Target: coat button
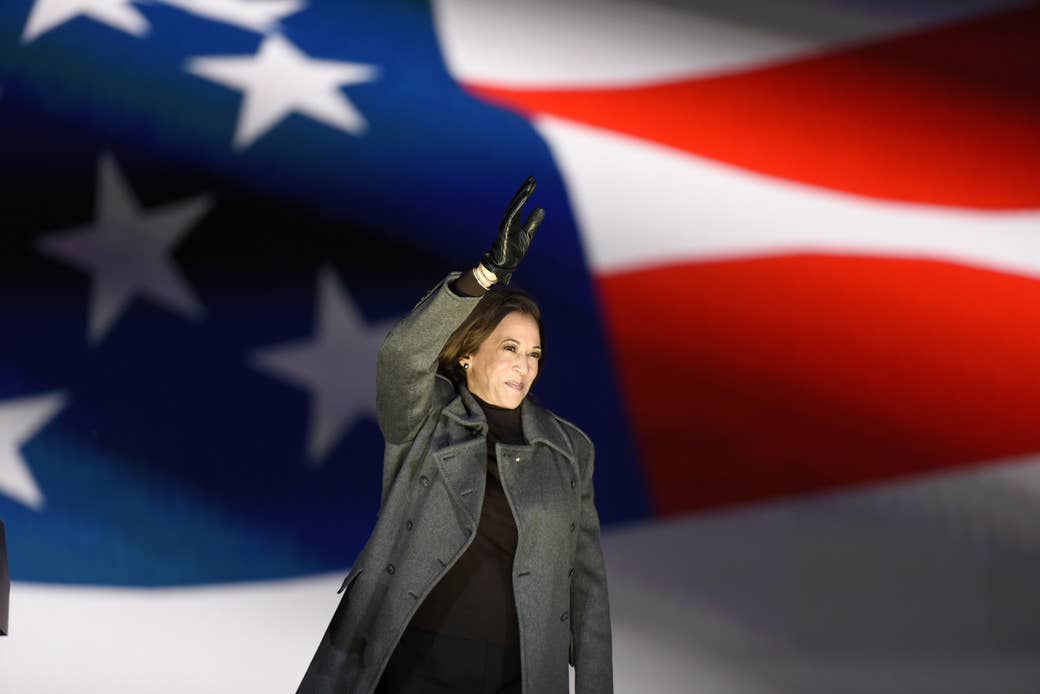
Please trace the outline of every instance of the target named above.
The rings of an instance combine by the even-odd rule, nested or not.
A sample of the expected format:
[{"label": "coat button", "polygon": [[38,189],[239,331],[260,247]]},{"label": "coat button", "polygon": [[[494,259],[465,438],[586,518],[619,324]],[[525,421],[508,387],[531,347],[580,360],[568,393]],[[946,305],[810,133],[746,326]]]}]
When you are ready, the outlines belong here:
[{"label": "coat button", "polygon": [[571,523],[570,526],[570,532],[572,533],[575,531],[576,527],[575,523]]},{"label": "coat button", "polygon": [[413,526],[413,522],[411,520],[407,520],[405,526],[408,531],[412,530]]},{"label": "coat button", "polygon": [[522,462],[521,461],[520,455],[515,458],[515,462],[518,463]]},{"label": "coat button", "polygon": [[388,574],[394,574],[396,570],[393,564],[389,563],[386,567],[386,570]]},{"label": "coat button", "polygon": [[430,481],[428,477],[424,475],[422,476],[421,476],[419,480],[420,484],[424,487],[429,487],[430,483]]},{"label": "coat button", "polygon": [[569,616],[567,612],[564,612],[560,617],[560,621],[562,622],[566,622],[568,620]]}]

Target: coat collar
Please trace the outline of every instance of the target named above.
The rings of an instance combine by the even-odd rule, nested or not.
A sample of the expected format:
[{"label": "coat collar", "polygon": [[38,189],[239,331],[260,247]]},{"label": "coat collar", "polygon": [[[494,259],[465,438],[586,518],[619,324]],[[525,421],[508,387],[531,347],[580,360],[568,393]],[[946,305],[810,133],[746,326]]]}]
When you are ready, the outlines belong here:
[{"label": "coat collar", "polygon": [[[525,438],[529,445],[543,444],[556,450],[569,459],[574,460],[575,454],[563,427],[551,413],[535,403],[528,397],[521,403],[521,419]],[[483,410],[475,398],[464,384],[456,384],[441,374],[437,376],[452,384],[456,395],[443,409],[444,414],[466,428],[479,429],[482,434],[486,434],[488,426]]]}]

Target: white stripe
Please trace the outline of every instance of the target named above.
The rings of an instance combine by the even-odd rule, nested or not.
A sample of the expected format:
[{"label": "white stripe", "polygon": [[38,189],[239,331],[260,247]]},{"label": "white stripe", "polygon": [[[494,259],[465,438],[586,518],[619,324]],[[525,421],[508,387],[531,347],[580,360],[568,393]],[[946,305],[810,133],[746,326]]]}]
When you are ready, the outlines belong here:
[{"label": "white stripe", "polygon": [[11,590],[10,635],[0,639],[0,692],[16,694],[168,694],[294,693],[336,605],[342,574],[292,581],[180,589],[136,589],[84,588],[14,583]]},{"label": "white stripe", "polygon": [[601,274],[682,261],[798,253],[827,253],[933,259],[1040,277],[1040,212],[990,212],[884,201],[841,193],[758,174],[631,137],[549,117],[539,117],[534,123],[549,145],[567,184],[590,265]]},{"label": "white stripe", "polygon": [[433,7],[436,28],[448,70],[459,81],[506,87],[579,87],[631,85],[738,70],[793,58],[854,42],[884,37],[999,8],[1023,4],[1021,0],[920,0],[892,3],[809,0],[775,3],[752,0],[710,0],[688,5],[680,2],[623,2],[616,0],[435,0]]},{"label": "white stripe", "polygon": [[[1040,569],[1040,460],[1035,457],[979,469],[707,515],[611,530],[604,535],[614,632],[615,691],[666,694],[864,693],[974,694],[1034,692],[1040,677],[1040,624],[1034,616]],[[341,572],[308,579],[171,590],[84,588],[15,583],[11,595],[10,636],[0,638],[0,692],[43,694],[182,694],[283,694],[294,691],[336,606]]]},{"label": "white stripe", "polygon": [[1034,693],[1040,678],[1040,623],[1035,618],[1035,586],[1040,584],[1040,460],[1034,456],[991,467],[754,507],[614,532],[607,540],[614,625],[619,634],[617,692],[656,691],[659,678],[674,692],[684,680],[688,691],[724,694],[798,693],[803,694],[945,694]]}]

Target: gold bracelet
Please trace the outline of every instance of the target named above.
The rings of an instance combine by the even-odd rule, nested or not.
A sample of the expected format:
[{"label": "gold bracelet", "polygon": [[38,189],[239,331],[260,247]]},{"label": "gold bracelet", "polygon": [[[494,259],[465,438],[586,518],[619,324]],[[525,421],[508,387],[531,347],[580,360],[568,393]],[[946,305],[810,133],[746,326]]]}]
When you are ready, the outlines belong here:
[{"label": "gold bracelet", "polygon": [[472,271],[475,279],[482,288],[488,291],[494,283],[497,282],[497,276],[486,268],[480,262]]}]

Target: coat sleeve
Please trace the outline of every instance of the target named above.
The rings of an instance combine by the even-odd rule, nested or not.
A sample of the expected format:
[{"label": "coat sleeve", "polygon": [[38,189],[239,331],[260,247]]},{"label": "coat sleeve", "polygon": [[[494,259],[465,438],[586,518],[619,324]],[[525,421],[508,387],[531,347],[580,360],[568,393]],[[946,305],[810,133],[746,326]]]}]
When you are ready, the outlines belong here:
[{"label": "coat sleeve", "polygon": [[378,423],[385,440],[392,444],[406,443],[414,438],[432,406],[439,353],[446,341],[479,302],[479,297],[460,296],[451,290],[450,285],[461,273],[453,273],[424,296],[413,310],[391,329],[384,341],[377,358],[376,391],[376,411]]},{"label": "coat sleeve", "polygon": [[572,638],[571,663],[575,669],[575,694],[613,694],[612,657],[612,641],[606,573],[600,541],[600,523],[594,503],[593,479],[594,451],[592,443],[583,436],[583,441],[587,446],[587,454],[579,458],[581,466],[581,497],[579,531],[575,553],[574,573],[571,584],[571,620]]}]

